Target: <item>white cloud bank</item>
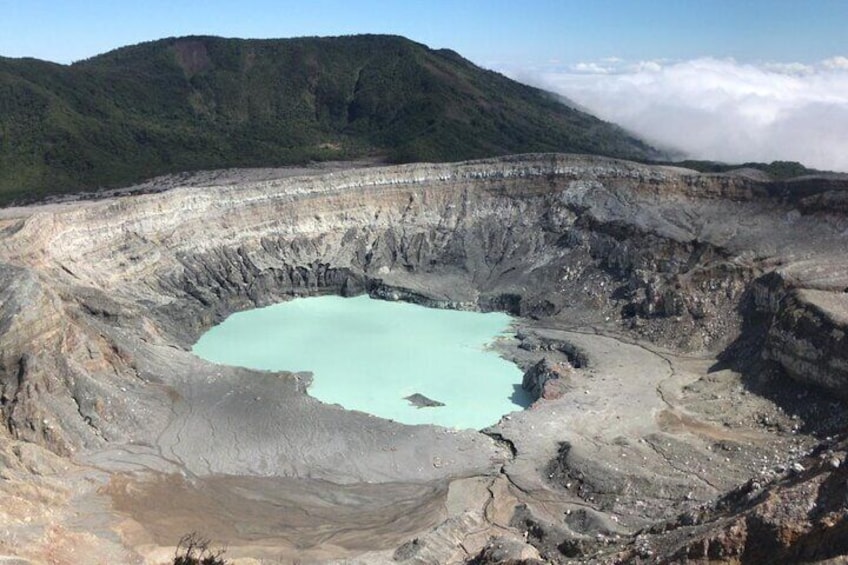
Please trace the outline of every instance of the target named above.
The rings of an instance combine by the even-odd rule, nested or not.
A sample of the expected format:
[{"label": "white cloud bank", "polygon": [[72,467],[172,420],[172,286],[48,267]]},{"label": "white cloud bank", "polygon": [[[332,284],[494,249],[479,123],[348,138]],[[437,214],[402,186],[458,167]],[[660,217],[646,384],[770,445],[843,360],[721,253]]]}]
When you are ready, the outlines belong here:
[{"label": "white cloud bank", "polygon": [[[693,158],[732,162],[786,160],[799,161],[810,167],[848,172],[848,57],[837,56],[815,65],[788,63],[756,65],[741,64],[734,61],[705,58],[681,62],[649,61],[633,63],[613,58],[534,73],[532,83],[561,94],[603,119],[617,123],[660,147],[680,150]],[[527,74],[515,76],[527,82]]]}]

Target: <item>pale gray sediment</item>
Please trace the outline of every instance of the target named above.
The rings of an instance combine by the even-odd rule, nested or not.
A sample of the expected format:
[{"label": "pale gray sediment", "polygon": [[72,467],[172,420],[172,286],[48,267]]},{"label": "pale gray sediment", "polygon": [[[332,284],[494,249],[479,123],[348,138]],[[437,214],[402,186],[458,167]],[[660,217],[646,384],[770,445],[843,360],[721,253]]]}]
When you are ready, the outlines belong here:
[{"label": "pale gray sediment", "polygon": [[[373,168],[214,186],[187,186],[152,194],[4,210],[0,217],[0,396],[2,400],[4,468],[16,478],[1,489],[10,502],[39,461],[60,467],[32,484],[72,490],[40,524],[60,524],[70,500],[123,517],[116,531],[79,517],[69,535],[88,536],[90,546],[152,559],[180,539],[173,524],[203,526],[174,505],[145,505],[144,499],[196,501],[213,533],[232,547],[233,557],[390,560],[406,536],[421,539],[399,555],[440,562],[471,557],[496,533],[529,543],[547,559],[564,559],[570,551],[613,553],[636,529],[707,503],[736,485],[801,456],[827,433],[844,429],[842,407],[782,380],[760,387],[766,376],[780,373],[844,396],[848,390],[846,218],[844,181],[779,183],[580,156],[532,155],[467,163]],[[232,312],[305,294],[363,294],[442,307],[506,311],[520,317],[520,338],[497,346],[526,370],[544,360],[569,368],[567,388],[481,433],[400,424],[322,404],[304,394],[308,375],[251,371],[203,363],[187,350],[200,333]],[[33,560],[47,543],[21,520],[1,542],[0,553],[12,551],[11,535],[28,538]],[[234,529],[228,532],[208,506],[210,493],[222,497]],[[378,517],[391,505],[405,510],[396,529]],[[51,449],[26,463],[21,444]],[[272,528],[267,519],[276,504],[287,517]]]}]

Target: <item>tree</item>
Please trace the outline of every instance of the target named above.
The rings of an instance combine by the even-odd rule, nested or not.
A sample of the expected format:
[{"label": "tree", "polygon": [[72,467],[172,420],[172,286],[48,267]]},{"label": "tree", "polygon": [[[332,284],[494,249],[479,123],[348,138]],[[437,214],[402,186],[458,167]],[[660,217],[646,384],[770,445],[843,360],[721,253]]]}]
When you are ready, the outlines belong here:
[{"label": "tree", "polygon": [[178,543],[174,555],[173,565],[227,565],[227,563],[222,557],[224,550],[213,551],[210,547],[210,540],[200,537],[196,532],[192,532],[183,536]]}]

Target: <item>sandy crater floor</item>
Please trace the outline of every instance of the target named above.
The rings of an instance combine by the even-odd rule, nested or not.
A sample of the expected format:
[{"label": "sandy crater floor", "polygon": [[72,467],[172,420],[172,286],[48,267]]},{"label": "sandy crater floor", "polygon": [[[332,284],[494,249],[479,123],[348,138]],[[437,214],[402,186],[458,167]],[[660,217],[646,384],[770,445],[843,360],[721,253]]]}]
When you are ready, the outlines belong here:
[{"label": "sandy crater floor", "polygon": [[[4,551],[49,563],[165,563],[181,533],[196,531],[218,543],[236,563],[315,561],[353,559],[363,563],[391,562],[396,548],[413,539],[429,540],[430,549],[458,561],[479,552],[491,535],[516,535],[515,505],[528,505],[537,518],[580,532],[587,521],[607,535],[623,534],[647,520],[669,514],[672,507],[692,507],[751,477],[765,473],[815,443],[812,437],[787,429],[784,433],[762,425],[763,418],[793,422],[784,408],[746,391],[739,375],[727,370],[708,372],[714,359],[676,356],[653,347],[582,329],[552,329],[549,321],[541,328],[527,322],[522,333],[575,344],[588,354],[589,365],[572,373],[572,387],[560,400],[540,401],[529,410],[508,415],[495,429],[517,452],[492,466],[490,472],[426,481],[341,484],[307,477],[243,476],[193,470],[177,458],[165,457],[144,445],[115,446],[79,457],[71,464],[26,445],[18,446],[41,475],[34,484],[10,477],[3,482]],[[199,453],[213,451],[208,433],[191,422],[198,411],[214,422],[235,408],[221,404],[221,395],[192,395],[192,389],[176,391],[189,410],[177,413],[168,428],[194,431],[180,439]],[[252,425],[274,418],[272,378],[259,393],[255,388],[235,401],[236,408],[252,415]],[[555,467],[545,468],[560,454],[563,442],[569,442],[572,467],[586,469],[583,480]],[[464,453],[447,451],[428,462],[434,467],[459,465]],[[502,353],[523,362],[535,355],[506,342]],[[398,465],[420,465],[422,461],[412,458]],[[267,402],[254,400],[264,394]]]}]

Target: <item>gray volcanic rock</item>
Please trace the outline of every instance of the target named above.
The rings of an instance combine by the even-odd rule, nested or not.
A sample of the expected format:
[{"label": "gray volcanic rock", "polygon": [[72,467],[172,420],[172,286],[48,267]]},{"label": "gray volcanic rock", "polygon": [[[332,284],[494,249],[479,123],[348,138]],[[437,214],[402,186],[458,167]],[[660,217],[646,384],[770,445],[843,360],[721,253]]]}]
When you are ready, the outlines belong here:
[{"label": "gray volcanic rock", "polygon": [[571,385],[570,374],[571,366],[563,363],[553,363],[548,358],[543,358],[524,373],[522,387],[537,398],[553,399],[561,397]]},{"label": "gray volcanic rock", "polygon": [[[417,538],[429,559],[448,563],[482,555],[489,537],[511,531],[510,555],[536,555],[513,547],[516,538],[534,545],[545,561],[608,553],[631,533],[694,508],[781,464],[787,468],[825,436],[846,429],[841,404],[832,401],[848,391],[845,236],[848,231],[847,183],[838,179],[777,182],[571,155],[527,155],[482,161],[348,170],[215,186],[187,186],[143,195],[0,210],[0,453],[19,482],[0,483],[1,508],[15,508],[28,473],[45,470],[18,447],[48,450],[78,470],[51,471],[56,490],[73,489],[69,499],[39,498],[56,507],[29,519],[45,528],[75,505],[120,513],[122,547],[144,553],[172,545],[175,525],[208,526],[238,554],[247,557],[390,562],[397,546]],[[506,311],[516,316],[518,338],[496,345],[527,372],[527,386],[546,400],[484,432],[400,424],[321,403],[307,395],[308,374],[254,371],[205,363],[188,351],[200,334],[232,312],[302,296],[330,293],[407,300],[434,307]],[[90,522],[77,526],[106,548],[116,538],[111,526]],[[9,518],[12,535],[41,540],[23,518]],[[292,519],[274,530],[274,511],[289,507]],[[238,522],[237,528],[222,528],[214,512]],[[194,504],[206,509],[201,518],[183,511]],[[567,377],[568,394],[553,391]]]},{"label": "gray volcanic rock", "polygon": [[419,408],[423,408],[445,406],[445,404],[441,402],[431,399],[419,393],[416,393],[404,398],[409,401],[410,404],[415,406]]}]

